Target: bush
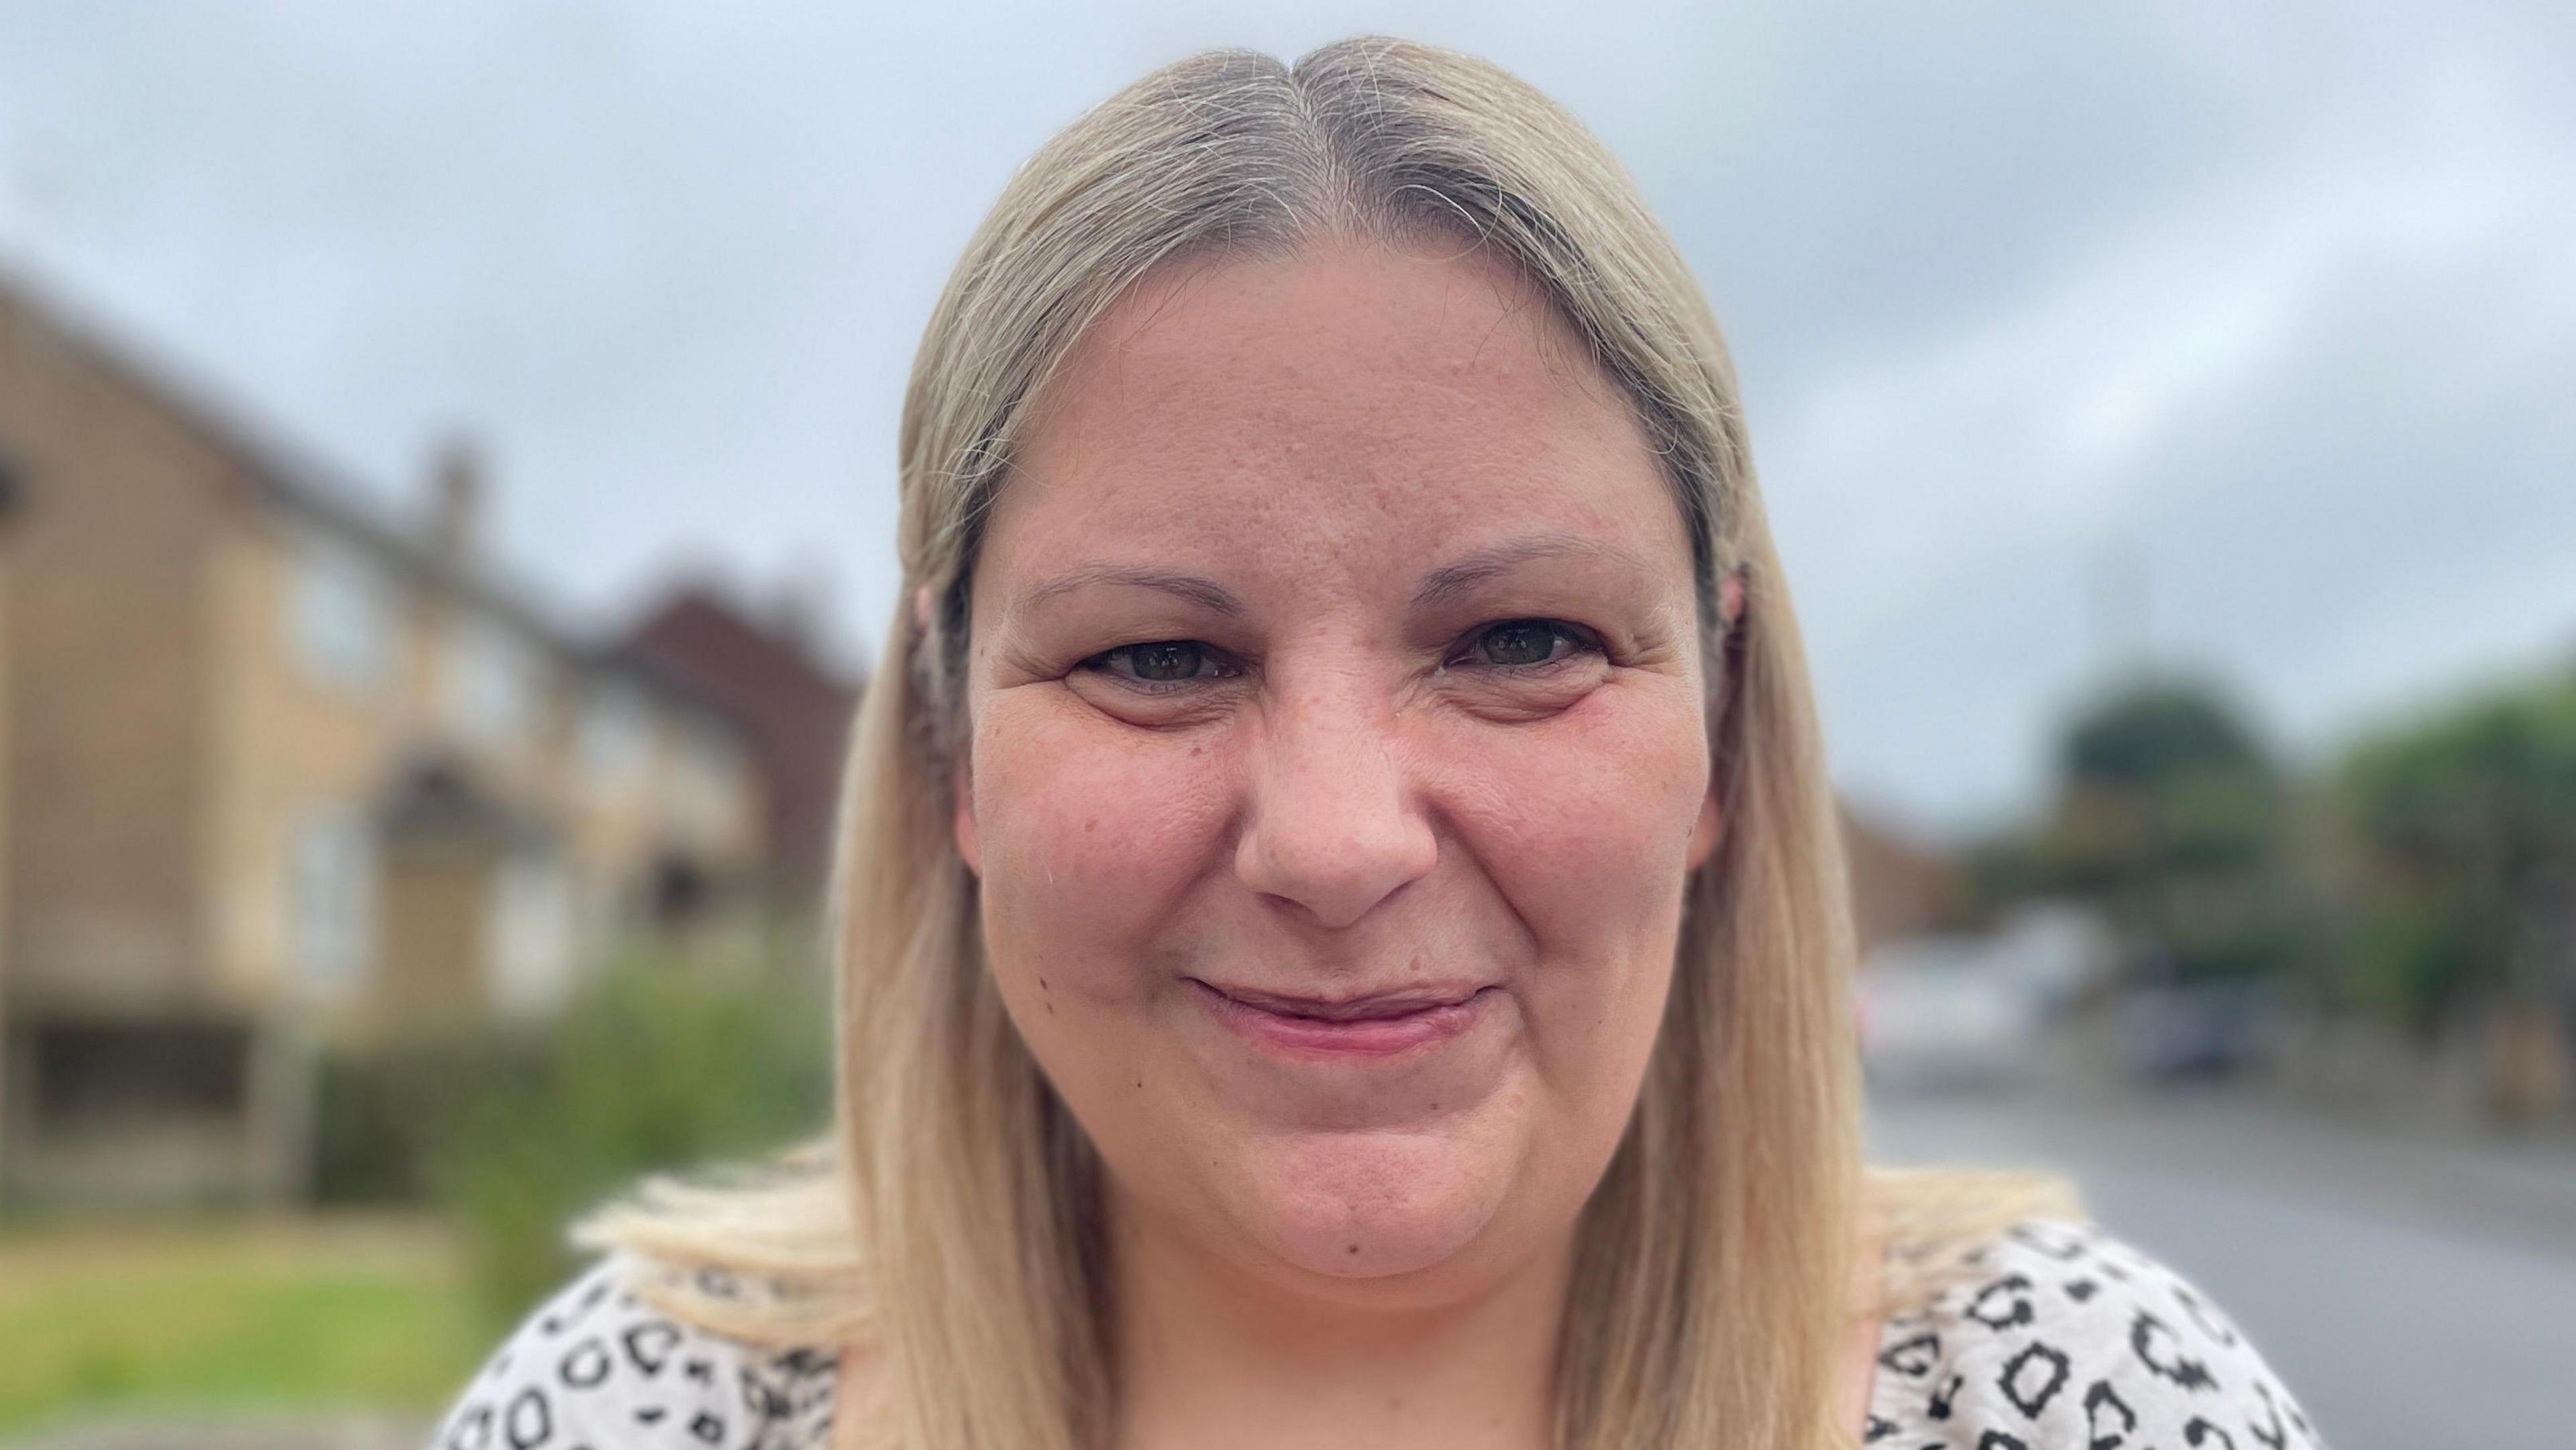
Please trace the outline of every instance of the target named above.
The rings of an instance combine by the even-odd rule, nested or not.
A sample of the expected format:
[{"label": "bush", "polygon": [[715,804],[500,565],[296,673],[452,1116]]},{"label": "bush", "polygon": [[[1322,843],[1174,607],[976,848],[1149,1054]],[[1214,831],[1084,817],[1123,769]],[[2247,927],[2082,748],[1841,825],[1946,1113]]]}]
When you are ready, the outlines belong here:
[{"label": "bush", "polygon": [[460,1038],[326,1065],[317,1138],[317,1196],[336,1202],[430,1201],[462,1235],[477,1306],[494,1329],[505,1328],[577,1267],[563,1234],[571,1218],[647,1173],[761,1156],[813,1132],[828,1120],[830,1057],[828,991],[808,963],[763,956],[701,962],[647,950],[620,959],[585,984],[558,1018],[536,1026],[497,1026]]},{"label": "bush", "polygon": [[529,1036],[486,1031],[460,1038],[327,1053],[318,1064],[311,1192],[316,1202],[331,1207],[423,1205],[430,1201],[429,1162],[435,1145],[448,1139],[468,1101],[496,1082],[523,1082],[532,1070],[527,1060],[540,1056],[545,1044]]}]

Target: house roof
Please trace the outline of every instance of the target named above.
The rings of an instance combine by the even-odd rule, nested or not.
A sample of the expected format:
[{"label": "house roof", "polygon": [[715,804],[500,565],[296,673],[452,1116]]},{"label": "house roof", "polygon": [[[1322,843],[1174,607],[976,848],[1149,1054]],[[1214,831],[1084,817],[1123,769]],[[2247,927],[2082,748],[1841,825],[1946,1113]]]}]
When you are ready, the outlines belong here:
[{"label": "house roof", "polygon": [[131,386],[204,444],[232,461],[251,496],[245,501],[291,515],[358,546],[412,580],[454,595],[502,619],[560,655],[585,663],[596,654],[530,599],[524,587],[503,579],[479,560],[447,558],[427,540],[363,504],[358,489],[348,476],[235,400],[220,399],[206,382],[112,333],[111,329],[21,273],[0,265],[0,303],[44,330],[56,343]]},{"label": "house roof", "polygon": [[659,667],[620,641],[585,637],[560,622],[531,598],[529,590],[471,555],[459,557],[438,548],[426,532],[388,518],[365,502],[351,476],[199,379],[113,334],[112,330],[65,301],[58,292],[0,265],[0,308],[15,312],[61,346],[132,388],[194,437],[235,464],[248,506],[288,516],[354,545],[418,587],[465,602],[536,642],[567,668],[585,675],[609,674],[639,685],[665,704],[733,729],[727,700],[711,697],[682,673]]},{"label": "house roof", "polygon": [[623,650],[650,670],[726,714],[750,745],[769,789],[772,853],[786,879],[809,888],[820,882],[826,861],[849,720],[863,686],[832,669],[794,628],[756,617],[708,585],[684,585],[674,590],[632,627]]}]

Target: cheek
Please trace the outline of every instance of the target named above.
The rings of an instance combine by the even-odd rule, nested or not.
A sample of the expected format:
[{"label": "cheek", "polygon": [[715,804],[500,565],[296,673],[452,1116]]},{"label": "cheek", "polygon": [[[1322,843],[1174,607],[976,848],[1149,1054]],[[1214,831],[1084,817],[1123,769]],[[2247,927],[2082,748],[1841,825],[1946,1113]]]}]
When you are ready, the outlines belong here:
[{"label": "cheek", "polygon": [[1211,748],[1105,721],[1077,703],[1069,710],[1035,690],[997,694],[980,723],[973,755],[973,791],[983,862],[981,883],[988,947],[1007,988],[1044,962],[1061,968],[1049,974],[1049,988],[1123,1000],[1154,986],[1153,950],[1192,885],[1222,865],[1228,805]]},{"label": "cheek", "polygon": [[1158,1178],[1179,1104],[1168,1024],[1175,1007],[1190,1007],[1173,969],[1175,924],[1187,922],[1192,891],[1225,862],[1228,808],[1210,745],[1142,734],[1129,727],[1065,709],[1035,690],[999,692],[981,718],[973,755],[973,789],[984,860],[979,889],[986,959],[1006,1009],[1039,1068],[1111,1161],[1131,1175]]},{"label": "cheek", "polygon": [[1649,1053],[1668,987],[1692,832],[1708,782],[1705,734],[1687,681],[1658,680],[1603,690],[1557,719],[1509,730],[1480,729],[1444,744],[1439,754],[1455,786],[1445,793],[1462,842],[1535,949],[1538,966],[1527,985],[1533,1049],[1542,1073],[1577,1096],[1597,1093],[1606,1110],[1618,1109]]},{"label": "cheek", "polygon": [[1482,867],[1543,938],[1554,932],[1563,947],[1625,960],[1643,940],[1666,933],[1688,866],[1690,838],[1709,780],[1704,731],[1687,682],[1655,679],[1606,686],[1563,714],[1542,723],[1505,730],[1477,729],[1449,742],[1442,753],[1454,772],[1454,812]]}]

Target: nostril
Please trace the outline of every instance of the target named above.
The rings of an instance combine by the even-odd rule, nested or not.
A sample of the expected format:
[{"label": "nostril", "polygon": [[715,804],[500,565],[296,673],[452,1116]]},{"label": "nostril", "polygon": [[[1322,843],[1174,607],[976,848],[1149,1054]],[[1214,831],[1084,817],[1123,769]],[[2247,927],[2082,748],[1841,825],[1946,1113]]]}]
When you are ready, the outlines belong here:
[{"label": "nostril", "polygon": [[1236,851],[1237,876],[1250,889],[1298,906],[1329,929],[1350,924],[1430,869],[1436,854],[1431,826],[1418,804],[1386,722],[1359,708],[1324,709],[1309,698],[1274,722],[1260,749],[1245,826]]},{"label": "nostril", "polygon": [[1418,845],[1411,839],[1371,842],[1341,836],[1337,842],[1306,849],[1257,832],[1248,833],[1237,854],[1237,877],[1255,891],[1307,911],[1326,926],[1339,927],[1354,922],[1428,872],[1434,856],[1425,830]]}]

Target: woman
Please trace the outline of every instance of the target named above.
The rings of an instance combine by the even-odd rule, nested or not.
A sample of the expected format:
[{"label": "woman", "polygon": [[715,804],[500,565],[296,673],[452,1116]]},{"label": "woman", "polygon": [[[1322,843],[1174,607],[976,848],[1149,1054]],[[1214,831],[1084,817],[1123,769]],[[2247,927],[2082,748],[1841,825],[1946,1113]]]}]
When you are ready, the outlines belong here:
[{"label": "woman", "polygon": [[838,844],[839,1122],[828,1138],[748,1182],[655,1185],[578,1233],[610,1254],[520,1327],[440,1428],[439,1446],[894,1446],[959,1450],[1305,1446],[2315,1445],[2314,1433],[2245,1340],[2171,1272],[2079,1221],[2066,1193],[2039,1179],[1862,1170],[1844,880],[1800,650],[1719,334],[1686,269],[1614,161],[1563,111],[1493,66],[1418,45],[1361,37],[1298,61],[1210,52],[1150,75],[1067,128],[1016,177],[963,256],[923,340],[903,420],[901,549],[907,600],[857,726]]}]

